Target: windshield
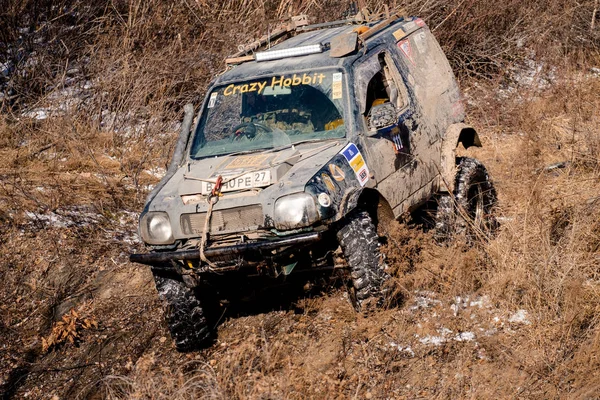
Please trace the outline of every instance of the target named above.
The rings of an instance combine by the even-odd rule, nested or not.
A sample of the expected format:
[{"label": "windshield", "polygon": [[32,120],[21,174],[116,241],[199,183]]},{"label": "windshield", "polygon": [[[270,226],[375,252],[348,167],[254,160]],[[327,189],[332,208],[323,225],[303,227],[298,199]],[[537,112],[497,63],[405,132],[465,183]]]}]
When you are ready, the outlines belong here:
[{"label": "windshield", "polygon": [[305,141],[340,138],[345,136],[342,73],[337,70],[311,73],[298,73],[274,76],[220,86],[215,88],[211,93],[194,136],[190,153],[190,158],[195,159],[232,153],[275,148]]}]

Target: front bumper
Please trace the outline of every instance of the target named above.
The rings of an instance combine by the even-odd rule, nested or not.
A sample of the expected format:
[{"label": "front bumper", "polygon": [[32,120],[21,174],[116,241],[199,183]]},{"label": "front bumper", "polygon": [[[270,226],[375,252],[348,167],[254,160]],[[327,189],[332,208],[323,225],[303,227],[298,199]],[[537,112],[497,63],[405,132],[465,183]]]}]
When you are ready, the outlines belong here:
[{"label": "front bumper", "polygon": [[[260,256],[266,252],[270,252],[273,250],[280,249],[292,246],[303,246],[318,242],[321,238],[321,232],[312,232],[307,234],[303,234],[277,240],[246,243],[236,245],[208,248],[205,249],[204,254],[209,260],[213,257],[220,258],[232,258],[249,255],[256,256]],[[184,260],[200,260],[200,254],[199,249],[186,250],[165,252],[155,252],[140,254],[131,254],[129,258],[131,262],[154,266],[160,264],[171,261]]]}]

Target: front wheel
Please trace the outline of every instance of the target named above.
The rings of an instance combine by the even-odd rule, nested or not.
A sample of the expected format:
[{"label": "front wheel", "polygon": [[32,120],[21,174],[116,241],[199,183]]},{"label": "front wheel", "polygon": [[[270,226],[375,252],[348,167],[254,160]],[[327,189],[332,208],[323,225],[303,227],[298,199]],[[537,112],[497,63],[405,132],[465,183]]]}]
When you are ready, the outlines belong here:
[{"label": "front wheel", "polygon": [[172,337],[175,343],[177,350],[181,352],[186,352],[201,348],[211,344],[213,337],[213,330],[209,322],[206,310],[194,290],[188,287],[181,281],[168,277],[155,274],[154,277],[157,289],[160,297],[165,303],[165,317]]},{"label": "front wheel", "polygon": [[384,284],[390,277],[385,271],[380,262],[381,256],[377,231],[370,215],[365,211],[355,211],[348,217],[346,222],[338,232],[337,237],[349,267],[352,282],[351,295],[355,308],[360,310],[364,302],[373,301],[382,306],[384,299]]}]

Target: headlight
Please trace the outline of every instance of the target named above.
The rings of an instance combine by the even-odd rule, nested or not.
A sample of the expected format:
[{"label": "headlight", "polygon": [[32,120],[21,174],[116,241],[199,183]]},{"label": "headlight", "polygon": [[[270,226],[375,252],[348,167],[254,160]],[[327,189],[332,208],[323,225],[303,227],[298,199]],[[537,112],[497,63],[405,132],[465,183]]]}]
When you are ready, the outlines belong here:
[{"label": "headlight", "polygon": [[144,242],[151,245],[163,245],[172,244],[174,241],[169,217],[167,213],[163,212],[148,212],[140,219],[140,232]]},{"label": "headlight", "polygon": [[315,202],[312,196],[305,193],[296,193],[298,194],[289,195],[281,198],[276,201],[274,211],[274,219],[276,228],[282,230],[288,230],[308,226],[316,222],[319,218]]}]

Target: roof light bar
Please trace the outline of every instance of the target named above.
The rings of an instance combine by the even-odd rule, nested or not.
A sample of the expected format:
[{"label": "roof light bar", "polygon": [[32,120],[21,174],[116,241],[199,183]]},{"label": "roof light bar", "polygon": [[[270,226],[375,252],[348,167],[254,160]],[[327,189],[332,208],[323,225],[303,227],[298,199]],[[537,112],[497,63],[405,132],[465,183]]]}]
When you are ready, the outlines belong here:
[{"label": "roof light bar", "polygon": [[255,55],[256,61],[266,61],[307,55],[321,53],[323,52],[323,48],[319,43],[314,45],[309,45],[305,46],[286,49],[270,51],[262,52],[257,52]]}]

